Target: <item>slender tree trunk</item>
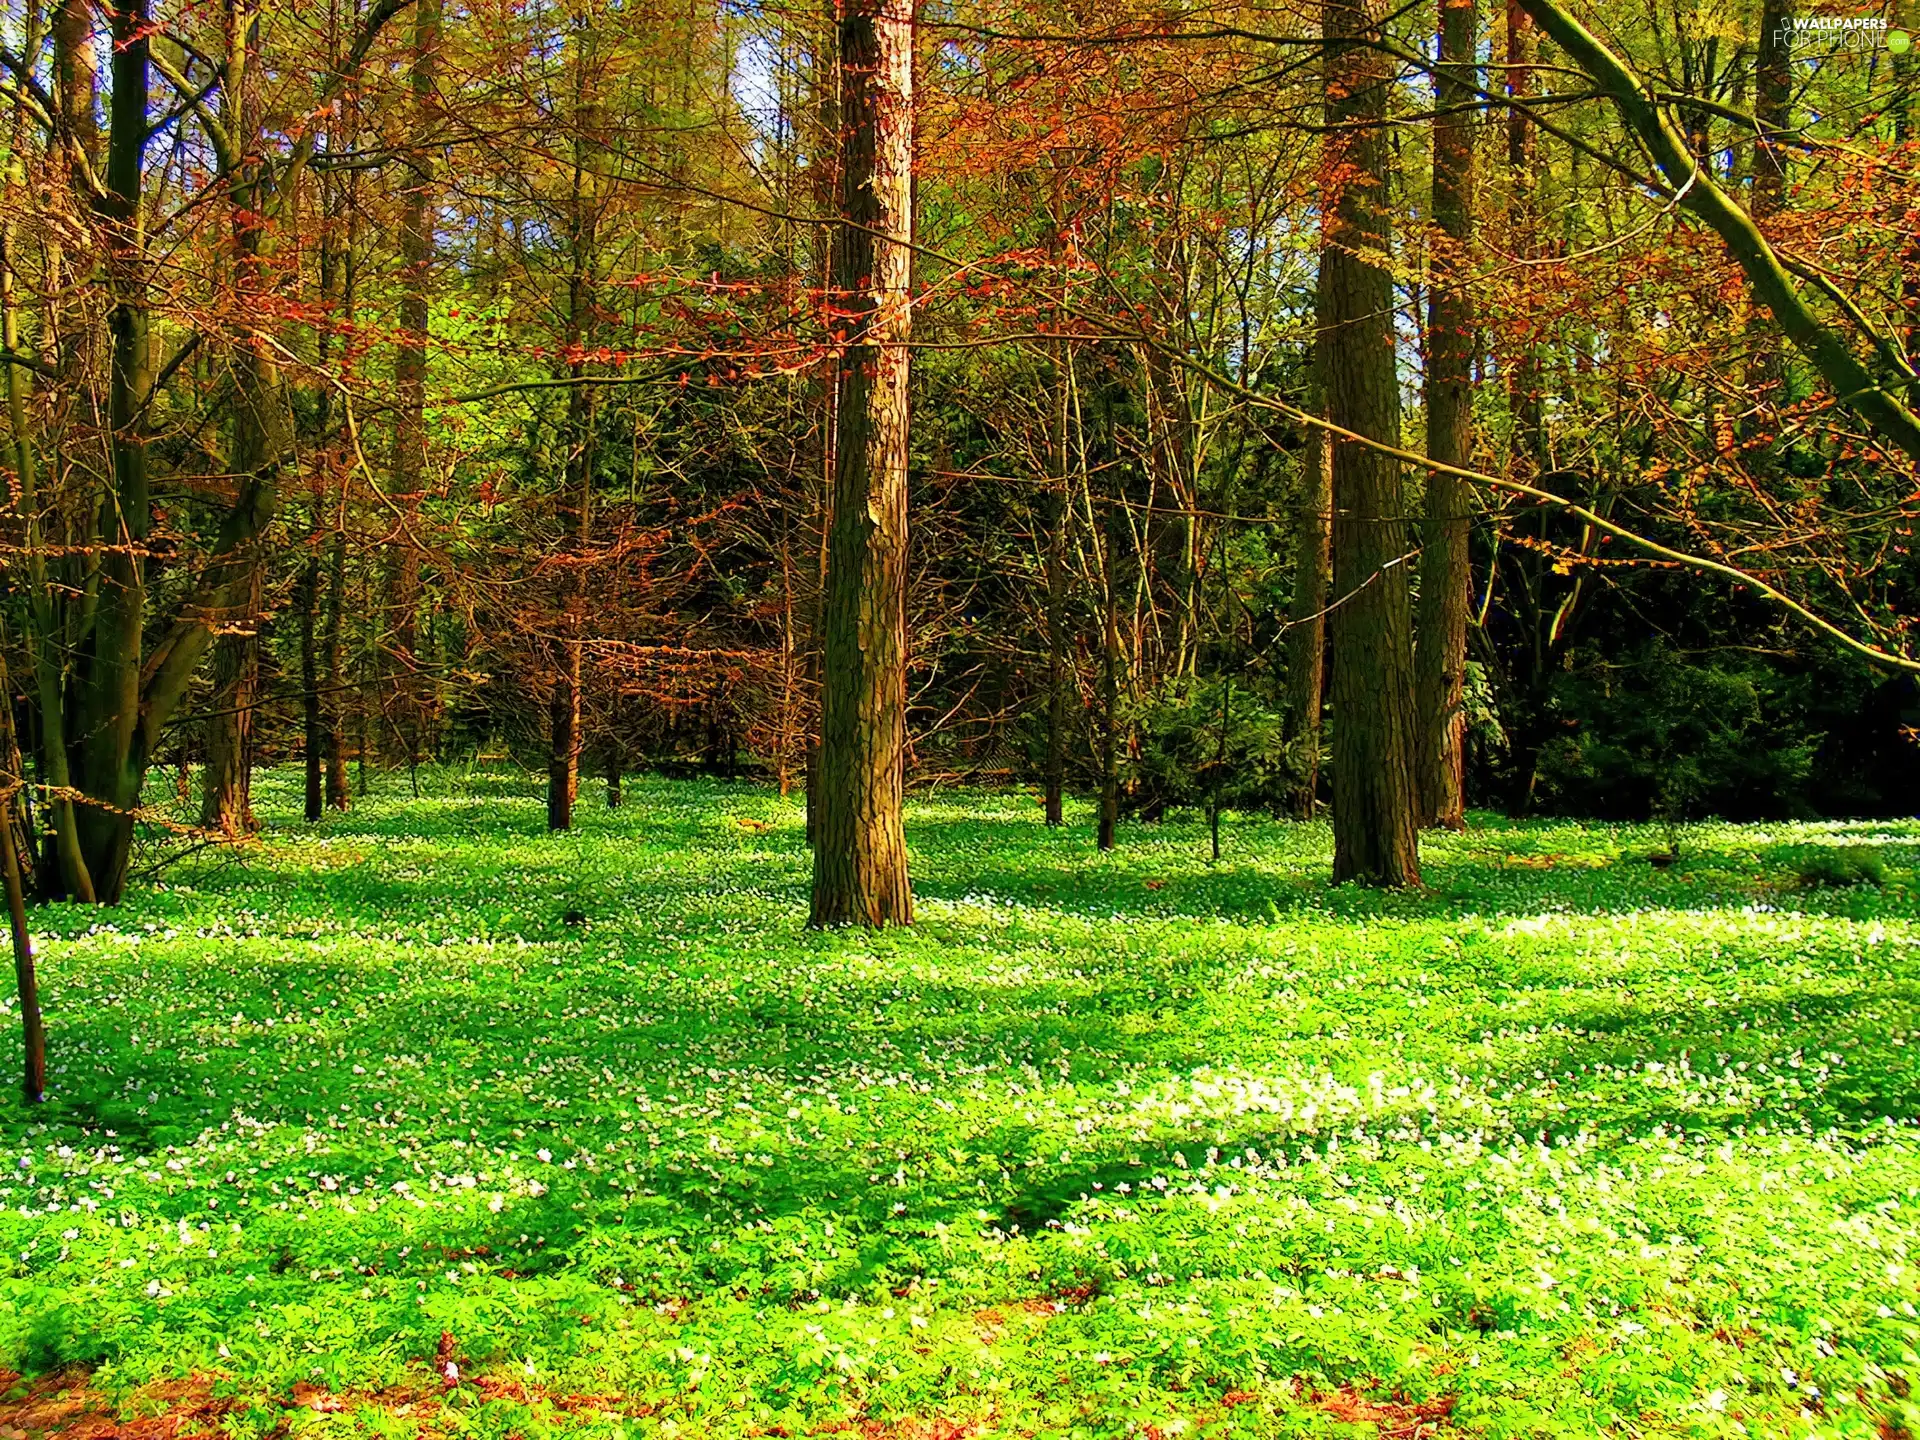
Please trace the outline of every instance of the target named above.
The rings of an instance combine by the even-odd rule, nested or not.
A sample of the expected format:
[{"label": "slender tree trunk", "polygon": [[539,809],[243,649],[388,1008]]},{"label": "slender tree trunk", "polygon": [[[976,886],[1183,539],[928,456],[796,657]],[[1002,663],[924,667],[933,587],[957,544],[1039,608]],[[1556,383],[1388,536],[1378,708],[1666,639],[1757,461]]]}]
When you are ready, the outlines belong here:
[{"label": "slender tree trunk", "polygon": [[849,336],[839,367],[839,419],[824,627],[824,692],[811,925],[911,923],[912,907],[902,816],[905,746],[907,506],[914,21],[911,0],[850,0],[838,32],[842,91],[841,227],[836,243],[836,279]]},{"label": "slender tree trunk", "polygon": [[[41,778],[52,788],[45,804],[51,824],[51,863],[37,881],[47,893],[68,895],[86,904],[95,900],[91,877],[81,850],[72,799],[65,793],[72,783],[69,761],[64,677],[57,650],[57,618],[46,566],[37,460],[32,440],[28,401],[28,371],[19,365],[6,366],[15,481],[19,487],[19,506],[25,518],[28,641],[38,706]],[[21,351],[12,225],[0,234],[0,341],[10,353]]]},{"label": "slender tree trunk", "polygon": [[324,617],[324,648],[326,685],[329,695],[325,710],[330,722],[326,727],[326,753],[325,796],[327,808],[345,812],[352,802],[347,772],[343,713],[344,679],[343,619],[346,582],[346,541],[344,531],[336,527],[330,539]]},{"label": "slender tree trunk", "polygon": [[[1784,145],[1791,125],[1793,80],[1791,64],[1791,25],[1794,15],[1794,0],[1763,0],[1755,66],[1753,175],[1749,209],[1755,222],[1765,222],[1780,210],[1785,194],[1787,150]],[[1746,379],[1749,396],[1764,405],[1777,399],[1776,393],[1783,375],[1782,356],[1774,328],[1761,313],[1754,313],[1748,324],[1750,351]]]},{"label": "slender tree trunk", "polygon": [[[820,802],[821,719],[824,691],[825,612],[839,420],[840,367],[837,363],[818,379],[818,414],[819,454],[812,472],[818,487],[811,514],[818,526],[818,542],[807,621],[808,633],[803,673],[814,712],[808,725],[804,767],[805,843],[815,845]],[[822,218],[836,213],[839,206],[842,80],[834,5],[829,4],[821,21],[813,64],[816,87],[817,136],[815,162],[812,166],[815,213]],[[814,284],[828,332],[839,331],[843,322],[832,315],[837,269],[834,250],[840,226],[825,223],[814,226]]]},{"label": "slender tree trunk", "polygon": [[[1540,353],[1529,314],[1522,314],[1524,332],[1506,361],[1508,402],[1513,428],[1514,467],[1524,480],[1544,470],[1545,435],[1542,406]],[[1507,215],[1508,249],[1521,262],[1536,258],[1540,252],[1535,125],[1522,103],[1510,107],[1507,116],[1507,165],[1512,188]],[[1538,59],[1538,34],[1533,20],[1519,0],[1506,0],[1506,90],[1512,99],[1525,103],[1535,96],[1534,72]],[[1532,311],[1526,298],[1531,288],[1524,283],[1520,288],[1522,311]]]},{"label": "slender tree trunk", "polygon": [[[1469,467],[1472,457],[1471,393],[1474,323],[1470,278],[1473,237],[1474,153],[1472,107],[1477,87],[1477,0],[1440,0],[1435,122],[1433,128],[1433,219],[1438,232],[1427,316],[1426,405],[1429,455],[1446,465]],[[1458,477],[1436,470],[1428,473],[1422,537],[1415,682],[1420,820],[1426,825],[1464,828],[1464,689],[1467,621],[1470,607],[1469,530],[1470,492]]]},{"label": "slender tree trunk", "polygon": [[[1288,737],[1298,741],[1303,765],[1290,808],[1298,818],[1311,819],[1316,808],[1322,752],[1322,713],[1325,684],[1326,610],[1332,582],[1332,436],[1325,430],[1310,426],[1304,436],[1299,491],[1294,514],[1293,582],[1287,631],[1286,724]],[[1311,406],[1317,412],[1324,408],[1316,397]]]},{"label": "slender tree trunk", "polygon": [[556,641],[556,676],[550,698],[549,727],[548,827],[551,832],[570,828],[574,804],[577,796],[580,719],[580,647],[572,641]]},{"label": "slender tree trunk", "polygon": [[1048,659],[1048,696],[1044,793],[1045,823],[1052,828],[1063,824],[1066,757],[1068,747],[1070,664],[1067,606],[1068,516],[1067,478],[1070,466],[1069,428],[1071,405],[1068,347],[1062,343],[1056,351],[1056,387],[1049,445],[1050,486],[1044,501],[1046,555],[1045,568]]},{"label": "slender tree trunk", "polygon": [[[21,782],[18,773],[7,778],[4,794],[0,796],[0,873],[3,877],[22,1020],[24,1057],[23,1096],[29,1104],[43,1100],[46,1081],[45,1033],[38,996],[35,962],[27,921],[21,860],[11,819],[15,796]],[[12,722],[11,686],[6,677],[4,661],[0,659],[0,712],[0,725],[6,726],[5,747],[17,751]]]},{"label": "slender tree trunk", "polygon": [[[1362,445],[1336,440],[1332,455],[1334,603],[1331,613],[1334,726],[1334,878],[1390,886],[1418,884],[1413,748],[1411,648],[1403,484],[1399,463]],[[1397,447],[1401,438],[1395,342],[1385,122],[1393,62],[1365,42],[1379,39],[1385,0],[1325,0],[1327,154],[1324,238],[1320,256],[1321,368],[1330,421],[1342,428]]]},{"label": "slender tree trunk", "polygon": [[1113,466],[1114,488],[1107,510],[1102,565],[1102,707],[1099,743],[1100,789],[1096,842],[1098,850],[1109,851],[1116,846],[1120,796],[1119,761],[1121,724],[1119,716],[1120,678],[1124,660],[1119,614],[1119,590],[1118,561],[1123,532],[1122,512],[1125,498],[1119,481],[1120,467]]},{"label": "slender tree trunk", "polygon": [[322,553],[314,545],[303,564],[297,592],[300,621],[300,661],[302,688],[304,785],[304,818],[309,824],[319,821],[324,814],[324,787],[328,742],[320,688],[320,666],[317,612],[322,569]]}]

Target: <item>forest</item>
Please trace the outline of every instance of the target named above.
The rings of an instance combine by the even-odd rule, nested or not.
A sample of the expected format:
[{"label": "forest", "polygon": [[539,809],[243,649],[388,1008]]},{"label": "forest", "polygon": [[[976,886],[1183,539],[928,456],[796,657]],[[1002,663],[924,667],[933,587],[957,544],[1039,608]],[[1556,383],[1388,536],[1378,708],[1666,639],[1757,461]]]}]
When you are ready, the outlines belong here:
[{"label": "forest", "polygon": [[0,0],[0,856],[16,980],[0,1061],[21,1083],[0,1114],[0,1435],[683,1436],[1866,1436],[1918,1434],[1920,924],[1920,77],[1909,0],[1313,0]]}]

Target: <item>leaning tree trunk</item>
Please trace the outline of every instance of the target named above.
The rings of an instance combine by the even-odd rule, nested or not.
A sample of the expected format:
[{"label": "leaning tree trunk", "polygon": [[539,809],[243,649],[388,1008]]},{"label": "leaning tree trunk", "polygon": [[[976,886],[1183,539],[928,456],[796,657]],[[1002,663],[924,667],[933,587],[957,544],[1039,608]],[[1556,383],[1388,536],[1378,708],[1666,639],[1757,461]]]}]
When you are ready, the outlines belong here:
[{"label": "leaning tree trunk", "polygon": [[914,25],[911,0],[849,0],[839,28],[842,104],[841,224],[836,246],[836,287],[849,338],[839,362],[839,417],[824,616],[824,678],[811,919],[814,927],[856,923],[874,927],[911,923],[912,907],[902,815],[905,745],[907,506]]},{"label": "leaning tree trunk", "polygon": [[[1427,320],[1426,404],[1429,456],[1445,465],[1466,468],[1472,459],[1471,392],[1474,320],[1468,275],[1473,241],[1474,135],[1472,113],[1477,87],[1477,0],[1440,0],[1432,179],[1432,215],[1438,233]],[[1464,828],[1464,686],[1469,593],[1469,488],[1458,476],[1435,470],[1428,473],[1422,534],[1415,684],[1420,819],[1424,824],[1456,829]]]},{"label": "leaning tree trunk", "polygon": [[[1418,883],[1413,756],[1411,647],[1403,489],[1400,463],[1363,444],[1335,439],[1332,460],[1334,590],[1331,618],[1334,722],[1334,879],[1398,886]],[[1385,121],[1394,65],[1378,48],[1385,0],[1324,0],[1327,188],[1319,280],[1321,374],[1331,423],[1392,447],[1400,444]]]}]

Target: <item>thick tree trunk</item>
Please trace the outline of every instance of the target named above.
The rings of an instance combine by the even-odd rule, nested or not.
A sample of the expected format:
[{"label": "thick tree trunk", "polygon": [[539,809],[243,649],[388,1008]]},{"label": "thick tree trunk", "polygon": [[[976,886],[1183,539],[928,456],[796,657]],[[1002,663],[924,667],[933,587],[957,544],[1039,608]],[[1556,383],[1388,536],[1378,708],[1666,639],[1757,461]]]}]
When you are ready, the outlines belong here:
[{"label": "thick tree trunk", "polygon": [[[1474,160],[1472,106],[1477,88],[1477,0],[1440,0],[1436,108],[1433,132],[1433,221],[1439,233],[1429,292],[1425,394],[1428,454],[1444,464],[1466,468],[1472,460],[1471,394],[1474,321],[1470,282],[1473,230]],[[1467,621],[1470,607],[1469,488],[1459,477],[1435,470],[1428,473],[1422,536],[1415,681],[1420,819],[1424,824],[1456,829],[1464,827],[1464,689]]]},{"label": "thick tree trunk", "polygon": [[1286,642],[1286,722],[1288,738],[1298,741],[1303,766],[1290,808],[1299,819],[1311,819],[1316,809],[1322,753],[1322,714],[1325,685],[1326,609],[1332,582],[1331,520],[1332,516],[1332,437],[1328,431],[1311,426],[1304,437],[1299,490],[1293,520],[1293,581]]},{"label": "thick tree trunk", "polygon": [[[1334,725],[1334,878],[1392,886],[1418,883],[1414,790],[1411,651],[1403,482],[1399,463],[1361,444],[1336,440],[1332,455],[1334,604],[1331,613]],[[1327,146],[1325,228],[1320,258],[1321,370],[1330,421],[1387,445],[1400,445],[1385,122],[1393,69],[1390,59],[1362,42],[1379,39],[1384,0],[1324,0]]]},{"label": "thick tree trunk", "polygon": [[842,105],[841,213],[844,221],[836,242],[836,286],[849,337],[839,365],[839,419],[824,625],[824,689],[811,925],[911,923],[912,907],[902,816],[905,748],[907,505],[914,24],[911,0],[850,0],[839,29]]},{"label": "thick tree trunk", "polygon": [[202,772],[201,824],[233,837],[251,832],[259,827],[251,806],[252,733],[258,677],[258,638],[248,620],[245,632],[223,634],[215,645],[213,711],[209,717],[205,736],[206,762]]},{"label": "thick tree trunk", "polygon": [[111,11],[111,91],[105,193],[97,207],[107,232],[108,331],[110,338],[108,406],[111,491],[100,517],[102,550],[95,619],[78,662],[74,720],[76,785],[90,798],[75,814],[81,851],[98,900],[116,904],[124,890],[136,806],[146,763],[148,730],[141,723],[141,678],[146,601],[143,552],[150,537],[151,516],[145,397],[150,387],[148,260],[141,202],[148,123],[150,18],[145,0],[131,0]]}]

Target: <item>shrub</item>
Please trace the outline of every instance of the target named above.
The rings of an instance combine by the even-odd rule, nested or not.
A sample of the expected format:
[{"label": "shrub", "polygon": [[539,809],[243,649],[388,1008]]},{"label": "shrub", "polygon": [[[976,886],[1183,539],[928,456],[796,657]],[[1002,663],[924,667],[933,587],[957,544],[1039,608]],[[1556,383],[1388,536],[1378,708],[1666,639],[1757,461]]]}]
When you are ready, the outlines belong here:
[{"label": "shrub", "polygon": [[1884,887],[1885,875],[1883,861],[1872,851],[1862,847],[1829,848],[1823,847],[1806,851],[1796,859],[1795,868],[1802,889],[1839,889],[1862,885]]}]

